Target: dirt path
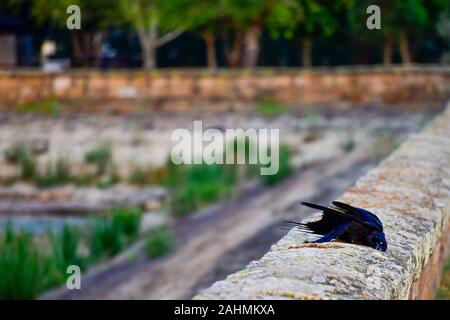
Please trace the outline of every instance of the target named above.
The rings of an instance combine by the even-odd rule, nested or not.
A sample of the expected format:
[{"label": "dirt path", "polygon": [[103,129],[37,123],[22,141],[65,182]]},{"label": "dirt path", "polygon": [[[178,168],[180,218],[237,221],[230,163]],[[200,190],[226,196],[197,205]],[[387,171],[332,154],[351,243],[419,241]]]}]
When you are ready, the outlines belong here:
[{"label": "dirt path", "polygon": [[82,281],[82,291],[61,292],[50,298],[77,299],[177,299],[190,298],[200,288],[207,285],[242,267],[252,259],[258,258],[284,233],[275,225],[281,220],[290,217],[303,218],[309,211],[300,209],[297,204],[302,199],[329,201],[345,190],[350,185],[368,168],[367,152],[366,147],[360,146],[348,155],[332,160],[327,160],[307,167],[276,187],[258,192],[246,201],[239,200],[226,206],[187,220],[177,228],[179,245],[172,255],[151,262],[141,255],[133,260],[124,262],[97,274],[92,277],[86,276]]}]

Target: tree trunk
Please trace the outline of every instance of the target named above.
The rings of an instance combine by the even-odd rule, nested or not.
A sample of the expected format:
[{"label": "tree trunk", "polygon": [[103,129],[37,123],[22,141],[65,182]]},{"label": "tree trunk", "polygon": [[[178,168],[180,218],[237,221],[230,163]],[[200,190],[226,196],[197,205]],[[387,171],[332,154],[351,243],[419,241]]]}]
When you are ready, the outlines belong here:
[{"label": "tree trunk", "polygon": [[157,46],[156,37],[156,33],[152,30],[148,32],[141,28],[137,30],[139,39],[141,46],[141,54],[143,67],[146,71],[150,71],[154,70],[157,66],[156,61],[156,50]]},{"label": "tree trunk", "polygon": [[144,46],[142,54],[143,64],[144,68],[146,71],[150,71],[154,70],[157,66],[156,61],[156,47],[153,45],[149,44],[149,45]]},{"label": "tree trunk", "polygon": [[209,69],[216,69],[217,67],[216,51],[215,46],[215,39],[213,33],[209,32],[203,32],[202,35],[206,45],[207,53],[207,65]]},{"label": "tree trunk", "polygon": [[234,36],[233,43],[231,50],[228,51],[226,55],[228,67],[235,68],[239,65],[241,58],[242,37],[241,32],[237,31],[236,31]]},{"label": "tree trunk", "polygon": [[390,33],[385,35],[384,55],[383,61],[384,65],[390,65],[392,64],[393,50],[393,38],[391,34]]},{"label": "tree trunk", "polygon": [[259,44],[261,29],[261,25],[256,24],[249,27],[245,34],[245,42],[243,62],[243,66],[246,68],[255,68],[257,65],[260,48],[260,42]]},{"label": "tree trunk", "polygon": [[70,38],[72,47],[73,57],[73,61],[75,65],[82,65],[83,50],[81,40],[80,42],[79,32],[70,32]]},{"label": "tree trunk", "polygon": [[306,37],[302,39],[302,66],[305,67],[311,67],[312,65],[312,40],[310,37]]},{"label": "tree trunk", "polygon": [[101,56],[101,52],[103,44],[106,38],[106,32],[101,31],[97,31],[93,33],[92,44],[93,63],[94,66],[99,66],[100,64]]},{"label": "tree trunk", "polygon": [[78,32],[71,32],[71,37],[70,37],[72,48],[73,55],[73,59],[76,65],[86,67],[90,67],[97,64],[101,47],[103,43],[105,34],[103,31],[94,32],[88,31],[80,31]]},{"label": "tree trunk", "polygon": [[399,36],[399,46],[401,58],[403,64],[410,64],[412,61],[409,44],[409,41],[406,32],[402,31]]}]

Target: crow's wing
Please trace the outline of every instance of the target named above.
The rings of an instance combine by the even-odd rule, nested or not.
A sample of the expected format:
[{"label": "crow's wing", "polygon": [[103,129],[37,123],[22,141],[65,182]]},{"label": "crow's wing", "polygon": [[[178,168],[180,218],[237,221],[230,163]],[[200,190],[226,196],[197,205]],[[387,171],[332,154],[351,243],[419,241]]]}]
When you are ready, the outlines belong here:
[{"label": "crow's wing", "polygon": [[350,205],[341,202],[335,201],[332,204],[341,210],[346,214],[354,216],[361,223],[377,231],[383,231],[383,226],[381,222],[377,216],[366,210],[359,208],[354,207]]},{"label": "crow's wing", "polygon": [[342,226],[343,225],[347,225],[355,220],[351,215],[347,215],[343,212],[338,209],[326,207],[315,204],[304,202],[302,202],[303,205],[319,210],[323,211],[322,216],[320,220],[305,223],[301,223],[289,222],[297,228],[302,231],[310,232],[321,235],[326,235],[332,231]]}]

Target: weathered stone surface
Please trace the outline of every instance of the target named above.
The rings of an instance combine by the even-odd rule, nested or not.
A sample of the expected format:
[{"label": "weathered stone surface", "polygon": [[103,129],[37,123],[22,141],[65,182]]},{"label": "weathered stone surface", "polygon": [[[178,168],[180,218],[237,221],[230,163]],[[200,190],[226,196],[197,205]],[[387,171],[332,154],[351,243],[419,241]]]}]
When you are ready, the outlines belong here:
[{"label": "weathered stone surface", "polygon": [[263,69],[252,71],[235,71],[213,72],[187,70],[183,71],[161,71],[151,74],[145,74],[139,71],[114,71],[103,73],[92,71],[73,71],[58,75],[53,75],[28,71],[0,71],[0,107],[10,108],[19,103],[53,97],[60,99],[88,98],[96,101],[90,106],[89,111],[104,111],[107,106],[104,101],[121,101],[123,105],[114,107],[114,111],[125,112],[139,110],[140,104],[135,100],[146,99],[152,107],[180,110],[191,109],[192,106],[205,105],[210,109],[227,108],[238,103],[268,99],[274,99],[279,102],[297,105],[327,105],[390,104],[410,104],[443,102],[450,97],[450,71],[449,67],[413,66],[406,67],[369,67],[300,69],[279,70]]},{"label": "weathered stone surface", "polygon": [[335,242],[322,244],[304,244],[305,236],[292,230],[259,260],[251,262],[244,270],[231,275],[199,293],[195,299],[386,299],[431,298],[444,260],[448,253],[449,242],[450,190],[450,103],[446,111],[438,117],[420,133],[412,136],[394,153],[360,180],[342,196],[340,200],[372,211],[383,221],[389,247],[387,252],[380,252],[367,247]]}]

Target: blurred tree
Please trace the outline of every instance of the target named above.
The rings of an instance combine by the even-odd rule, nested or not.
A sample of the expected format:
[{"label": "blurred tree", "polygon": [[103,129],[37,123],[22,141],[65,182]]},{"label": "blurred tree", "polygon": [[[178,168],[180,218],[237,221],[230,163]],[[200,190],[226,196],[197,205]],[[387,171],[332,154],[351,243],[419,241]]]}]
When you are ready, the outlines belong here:
[{"label": "blurred tree", "polygon": [[301,59],[302,65],[307,67],[312,65],[312,41],[314,37],[322,36],[329,37],[334,34],[338,26],[338,15],[343,13],[353,4],[353,0],[341,0],[337,1],[327,0],[285,0],[280,2],[275,6],[268,20],[268,27],[273,37],[295,38],[299,39],[302,50]]},{"label": "blurred tree", "polygon": [[450,42],[450,1],[446,0],[430,0],[425,3],[426,8],[429,16],[428,22],[428,28],[432,33],[436,31],[438,35],[442,37],[446,41]]},{"label": "blurred tree", "polygon": [[[400,56],[403,63],[407,64],[412,62],[412,58],[409,37],[411,33],[417,33],[424,29],[429,22],[429,13],[426,7],[425,3],[436,0],[403,0],[401,1],[379,0],[375,2],[368,0],[363,1],[356,1],[352,11],[352,18],[353,24],[359,32],[374,35],[381,32],[384,40],[384,51],[383,55],[384,65],[392,64],[395,43],[397,42],[399,47]],[[381,9],[381,30],[368,30],[361,22],[366,20],[368,16],[365,10],[368,6],[373,4],[378,5]]]},{"label": "blurred tree", "polygon": [[12,7],[18,8],[26,6],[31,8],[31,16],[38,24],[48,24],[50,32],[54,27],[66,27],[66,21],[69,16],[66,11],[70,5],[78,5],[81,10],[81,30],[70,30],[69,35],[73,52],[73,59],[76,65],[91,66],[96,63],[104,40],[106,36],[106,28],[111,17],[113,0],[98,0],[94,1],[86,0],[8,0]]},{"label": "blurred tree", "polygon": [[260,49],[260,36],[267,19],[276,3],[284,0],[223,0],[223,5],[224,15],[229,24],[233,37],[233,44],[227,54],[228,63],[230,67],[237,67],[241,58],[241,48],[243,44],[243,67],[250,68],[256,67]]},{"label": "blurred tree", "polygon": [[178,37],[183,31],[189,27],[189,22],[183,18],[183,13],[179,10],[183,8],[181,0],[118,0],[118,4],[119,13],[124,19],[134,27],[138,35],[142,50],[143,69],[150,71],[156,68],[156,52],[157,48]]},{"label": "blurred tree", "polygon": [[215,43],[217,34],[222,30],[223,11],[222,2],[215,0],[204,0],[200,1],[196,0],[183,0],[179,8],[180,15],[183,15],[188,22],[188,29],[200,35],[205,43],[207,54],[207,64],[208,68],[213,69],[217,68],[217,59]]}]

